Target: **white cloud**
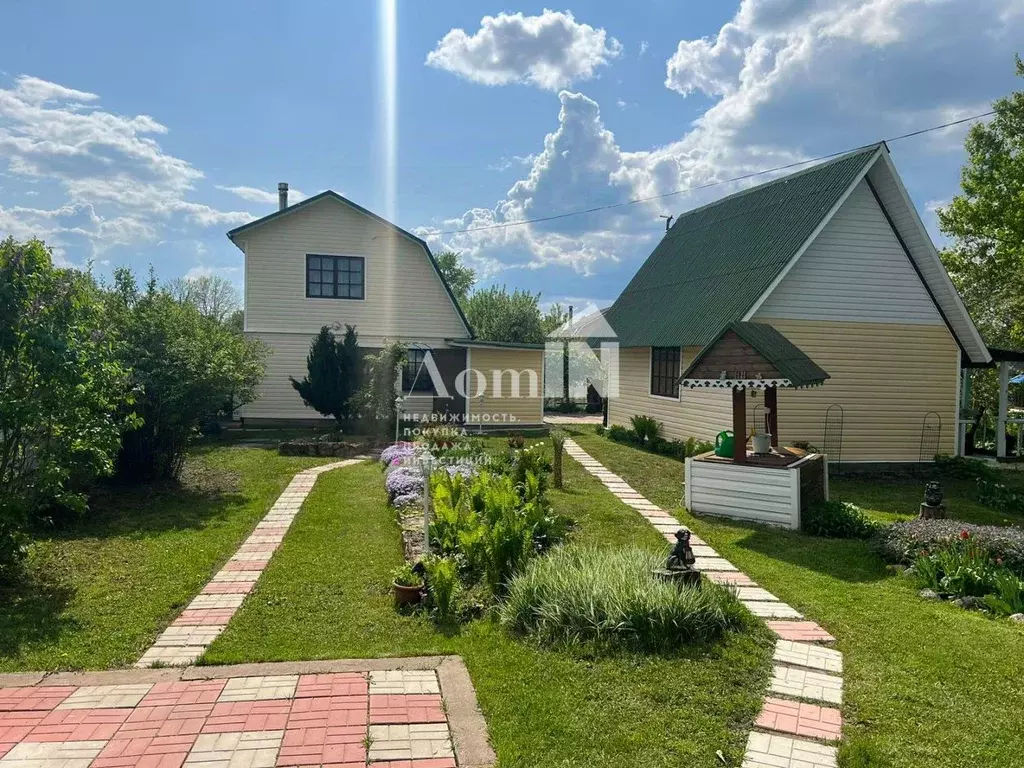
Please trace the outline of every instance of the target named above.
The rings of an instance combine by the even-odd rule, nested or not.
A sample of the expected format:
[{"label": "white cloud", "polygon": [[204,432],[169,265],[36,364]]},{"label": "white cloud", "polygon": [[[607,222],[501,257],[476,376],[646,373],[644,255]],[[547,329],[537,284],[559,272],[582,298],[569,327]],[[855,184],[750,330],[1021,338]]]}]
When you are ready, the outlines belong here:
[{"label": "white cloud", "polygon": [[426,63],[484,85],[501,85],[513,83],[527,83],[545,90],[556,91],[578,81],[594,78],[596,69],[622,54],[622,45],[602,28],[595,29],[588,24],[577,22],[570,11],[558,12],[545,9],[540,16],[525,16],[521,13],[482,17],[480,29],[471,35],[462,29],[451,29],[427,56]]},{"label": "white cloud", "polygon": [[236,276],[241,273],[241,267],[234,266],[214,267],[204,265],[200,265],[191,268],[184,275],[184,280],[192,280],[215,275],[219,275],[227,277]]},{"label": "white cloud", "polygon": [[253,219],[246,211],[222,211],[187,198],[204,174],[182,158],[166,153],[153,137],[167,133],[169,129],[148,115],[125,116],[102,110],[98,95],[22,74],[9,89],[0,89],[0,161],[6,161],[8,175],[29,182],[51,180],[64,192],[65,202],[54,209],[7,207],[0,222],[0,232],[43,235],[61,250],[72,245],[88,247],[94,253],[114,245],[124,245],[157,239],[160,229],[175,222],[203,227],[236,225]]},{"label": "white cloud", "polygon": [[[475,208],[426,232],[433,240],[465,251],[492,274],[504,269],[563,264],[585,274],[599,271],[602,262],[643,257],[660,231],[659,213],[674,214],[769,177],[764,177],[583,216],[498,230],[484,227],[685,190],[836,151],[987,110],[989,99],[1000,96],[1012,73],[1013,42],[1024,33],[1024,16],[1014,29],[1005,29],[999,8],[981,12],[973,0],[744,0],[733,18],[710,39],[683,40],[666,64],[666,86],[685,96],[699,91],[713,102],[676,140],[652,149],[624,150],[602,123],[597,103],[583,95],[562,92],[558,130],[548,135],[527,176],[512,186],[493,208]],[[947,176],[955,181],[955,157],[946,151],[960,144],[966,125],[899,145],[930,158],[948,156]],[[935,165],[921,159],[920,179]],[[476,229],[444,237],[439,230]],[[1003,10],[1020,0],[997,0]],[[1001,81],[991,73],[1008,75]]]},{"label": "white cloud", "polygon": [[[277,190],[269,191],[260,188],[248,186],[222,186],[218,185],[217,189],[229,192],[237,196],[246,201],[267,204],[278,205],[278,194]],[[289,204],[293,204],[306,198],[308,196],[295,188],[289,188]]]},{"label": "white cloud", "polygon": [[649,43],[645,40],[640,40],[639,51],[638,57],[643,57],[649,48]]}]

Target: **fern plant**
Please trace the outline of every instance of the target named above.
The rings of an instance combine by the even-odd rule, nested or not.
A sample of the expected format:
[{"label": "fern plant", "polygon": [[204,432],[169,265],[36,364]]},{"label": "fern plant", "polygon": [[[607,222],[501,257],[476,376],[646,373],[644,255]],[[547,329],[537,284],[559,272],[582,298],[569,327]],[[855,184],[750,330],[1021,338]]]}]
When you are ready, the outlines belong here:
[{"label": "fern plant", "polygon": [[635,415],[630,418],[633,430],[637,437],[638,442],[642,445],[655,442],[660,436],[661,425],[657,420],[652,417],[644,415]]}]

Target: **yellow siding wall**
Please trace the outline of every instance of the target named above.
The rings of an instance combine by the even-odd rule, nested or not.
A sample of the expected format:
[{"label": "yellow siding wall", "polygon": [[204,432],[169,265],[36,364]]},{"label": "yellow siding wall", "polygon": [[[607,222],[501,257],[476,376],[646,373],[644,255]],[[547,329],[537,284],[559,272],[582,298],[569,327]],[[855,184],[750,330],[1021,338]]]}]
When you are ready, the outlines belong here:
[{"label": "yellow siding wall", "polygon": [[[473,377],[473,384],[466,384],[467,395],[473,394],[480,389],[480,381],[486,382],[482,397],[474,397],[469,400],[469,425],[497,425],[510,427],[542,424],[543,418],[543,351],[472,347],[469,354],[469,367],[477,372]],[[511,375],[503,375],[500,392],[494,388],[493,371],[510,370],[521,371],[533,370],[536,374],[537,390],[531,398],[527,374],[520,378],[520,396],[513,399],[510,385]]]},{"label": "yellow siding wall", "polygon": [[248,418],[290,419],[313,419],[326,418],[315,410],[304,405],[301,398],[291,385],[289,375],[301,380],[307,373],[306,361],[313,335],[304,334],[246,333],[249,337],[258,339],[270,347],[271,353],[266,363],[266,371],[258,391],[257,399],[240,410],[239,415]]},{"label": "yellow siding wall", "polygon": [[836,402],[844,408],[842,461],[917,461],[920,455],[922,422],[930,410],[940,414],[942,426],[940,452],[953,454],[958,369],[957,345],[945,326],[832,322],[765,319],[832,376],[823,386],[800,390],[780,390],[778,419],[781,443],[806,440],[823,449],[825,408]]},{"label": "yellow siding wall", "polygon": [[[731,429],[731,395],[726,392],[710,390],[682,390],[679,401],[649,395],[650,359],[650,347],[619,349],[619,397],[609,399],[609,424],[619,424],[629,427],[633,415],[649,415],[662,423],[662,436],[668,439],[685,439],[689,437],[711,440],[722,430]],[[700,347],[687,347],[683,349],[681,366],[684,370],[699,351]]]}]

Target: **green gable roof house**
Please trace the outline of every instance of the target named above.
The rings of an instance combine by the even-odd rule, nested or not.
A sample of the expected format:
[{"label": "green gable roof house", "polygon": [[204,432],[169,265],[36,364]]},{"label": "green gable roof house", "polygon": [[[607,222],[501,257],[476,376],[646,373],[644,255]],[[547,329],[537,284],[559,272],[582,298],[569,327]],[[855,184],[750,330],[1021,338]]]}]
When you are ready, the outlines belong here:
[{"label": "green gable roof house", "polygon": [[[883,143],[861,149],[681,214],[605,315],[619,341],[619,396],[609,402],[609,423],[629,425],[631,415],[644,414],[660,420],[665,438],[713,440],[720,431],[733,429],[733,397],[727,388],[681,381],[705,348],[717,342],[730,328],[793,369],[793,375],[825,373],[811,386],[782,384],[778,390],[779,445],[805,441],[847,463],[918,462],[924,453],[956,454],[962,368],[990,364],[991,356],[951,282]],[[762,430],[764,387],[745,387],[747,430]],[[842,421],[841,435],[831,427],[826,445],[826,410],[835,405],[830,418]]]}]

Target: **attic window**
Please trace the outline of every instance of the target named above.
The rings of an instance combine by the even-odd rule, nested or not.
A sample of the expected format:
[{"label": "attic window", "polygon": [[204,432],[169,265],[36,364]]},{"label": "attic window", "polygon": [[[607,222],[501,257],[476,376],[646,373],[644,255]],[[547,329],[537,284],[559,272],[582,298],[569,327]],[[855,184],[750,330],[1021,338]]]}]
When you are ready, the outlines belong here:
[{"label": "attic window", "polygon": [[680,349],[676,347],[652,347],[651,352],[650,383],[650,392],[652,396],[666,397],[678,399],[679,395],[680,357]]},{"label": "attic window", "polygon": [[365,278],[364,257],[315,255],[306,254],[306,298],[364,299]]}]

